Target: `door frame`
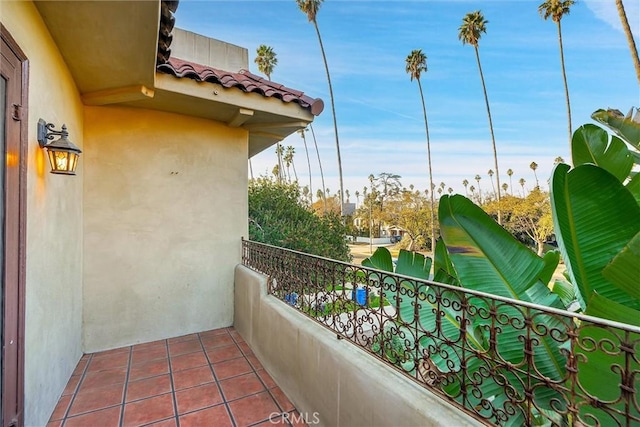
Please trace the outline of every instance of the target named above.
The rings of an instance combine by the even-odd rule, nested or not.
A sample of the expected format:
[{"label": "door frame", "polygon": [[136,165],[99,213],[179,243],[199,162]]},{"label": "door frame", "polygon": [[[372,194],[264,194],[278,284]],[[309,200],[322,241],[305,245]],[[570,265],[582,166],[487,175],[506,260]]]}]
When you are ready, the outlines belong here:
[{"label": "door frame", "polygon": [[[19,138],[18,163],[18,187],[19,208],[18,219],[18,246],[17,250],[18,262],[18,281],[17,285],[18,299],[18,345],[17,350],[18,354],[17,399],[18,415],[17,426],[24,426],[24,383],[25,353],[25,319],[26,275],[26,220],[27,170],[28,136],[29,114],[28,110],[29,64],[28,59],[15,40],[0,22],[0,35],[1,39],[17,57],[21,64],[21,105],[17,112],[18,120],[11,118],[11,114],[6,113],[6,120],[19,121],[20,134]],[[3,328],[6,323],[3,318]],[[5,424],[11,421],[4,420]],[[7,104],[7,108],[12,107]],[[5,385],[0,385],[1,389]]]}]

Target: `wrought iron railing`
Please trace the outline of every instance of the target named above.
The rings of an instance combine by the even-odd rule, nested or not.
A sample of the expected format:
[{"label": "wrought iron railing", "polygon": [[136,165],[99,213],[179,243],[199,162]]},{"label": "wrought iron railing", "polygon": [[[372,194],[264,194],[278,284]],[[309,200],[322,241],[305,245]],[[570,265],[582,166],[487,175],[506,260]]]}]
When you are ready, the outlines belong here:
[{"label": "wrought iron railing", "polygon": [[640,328],[543,306],[349,264],[250,241],[243,241],[243,265],[268,276],[268,292],[336,333],[338,338],[350,341],[487,424],[506,425],[605,425],[640,426]]}]

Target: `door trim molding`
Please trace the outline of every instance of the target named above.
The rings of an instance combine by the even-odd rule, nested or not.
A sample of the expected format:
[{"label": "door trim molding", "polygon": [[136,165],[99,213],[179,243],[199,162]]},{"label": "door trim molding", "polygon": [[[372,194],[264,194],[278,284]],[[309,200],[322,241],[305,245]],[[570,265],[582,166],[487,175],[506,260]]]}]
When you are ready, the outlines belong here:
[{"label": "door trim molding", "polygon": [[21,101],[19,162],[18,166],[19,174],[19,250],[18,293],[19,297],[18,306],[18,338],[19,342],[18,353],[18,411],[19,415],[18,426],[23,426],[25,421],[24,402],[25,345],[25,325],[26,275],[26,231],[27,199],[27,166],[28,144],[29,115],[28,102],[29,74],[29,63],[28,58],[8,31],[5,26],[0,23],[0,37],[9,47],[21,62]]}]

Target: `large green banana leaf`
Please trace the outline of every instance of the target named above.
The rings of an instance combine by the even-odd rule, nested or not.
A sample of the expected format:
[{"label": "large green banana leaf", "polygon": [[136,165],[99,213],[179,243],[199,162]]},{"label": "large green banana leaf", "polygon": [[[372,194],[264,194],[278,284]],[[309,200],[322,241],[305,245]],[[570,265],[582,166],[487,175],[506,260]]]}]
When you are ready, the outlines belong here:
[{"label": "large green banana leaf", "polygon": [[631,193],[634,197],[637,203],[640,204],[640,173],[637,173],[626,185],[626,187]]},{"label": "large green banana leaf", "polygon": [[[631,375],[640,373],[640,364],[637,358],[623,350],[625,347],[637,349],[640,344],[640,334],[620,330],[616,331],[585,322],[581,325],[578,344],[575,349],[575,353],[581,356],[576,358],[578,372],[577,376],[581,390],[593,396],[597,396],[600,401],[613,402],[609,406],[619,411],[623,415],[628,410],[630,414],[638,419],[640,415],[636,405],[624,400],[630,396],[623,392],[620,385],[623,381],[620,368],[616,370],[616,366],[624,369]],[[614,302],[594,292],[589,300],[586,314],[636,326],[640,326],[640,311],[634,310],[625,305]],[[628,421],[625,416],[608,413],[589,405],[589,399],[578,399],[582,419],[586,421],[590,420],[589,416],[596,417],[602,426],[612,426],[625,425]],[[637,376],[634,383],[638,384]],[[636,393],[635,399],[639,399]]]},{"label": "large green banana leaf", "polygon": [[[440,290],[436,296],[436,291],[425,284],[409,280],[398,280],[389,277],[383,280],[384,284],[380,294],[398,308],[399,325],[406,335],[420,338],[420,346],[431,354],[432,361],[444,372],[455,370],[459,365],[459,359],[453,351],[446,354],[439,351],[445,341],[456,342],[460,340],[461,331],[465,329],[461,324],[461,315],[460,310],[453,307],[460,307],[459,295],[455,292]],[[431,259],[420,254],[400,250],[395,273],[427,280],[431,265]],[[386,248],[382,247],[376,250],[372,257],[363,260],[362,265],[368,267],[390,272],[394,272],[390,253]],[[482,340],[475,335],[469,324],[465,330],[466,340],[473,348],[480,350],[484,349]],[[407,339],[408,347],[420,350],[415,344],[415,340]],[[438,302],[444,299],[446,303]],[[441,315],[440,321],[436,320]]]},{"label": "large green banana leaf", "polygon": [[612,136],[609,143],[609,134],[603,129],[597,126],[590,124],[586,124],[577,129],[573,134],[571,150],[572,160],[574,166],[590,163],[601,167],[608,171],[622,182],[624,182],[632,168],[634,161],[626,145],[619,137]]},{"label": "large green banana leaf", "polygon": [[538,281],[545,267],[545,262],[533,252],[519,242],[480,208],[462,195],[445,195],[440,199],[439,210],[439,219],[441,226],[441,233],[459,280],[464,287],[500,296],[532,302],[525,296],[525,291]]},{"label": "large green banana leaf", "polygon": [[600,109],[593,113],[591,117],[596,121],[605,125],[611,129],[622,138],[638,149],[640,149],[640,111],[636,110],[635,117],[632,117],[633,113],[633,107],[626,117],[620,111],[612,109],[604,110]]},{"label": "large green banana leaf", "polygon": [[560,252],[556,250],[552,250],[545,253],[543,257],[544,267],[539,276],[540,281],[544,284],[549,284],[558,265],[560,260]]},{"label": "large green banana leaf", "polygon": [[[557,264],[557,255],[550,255],[544,260],[520,243],[509,233],[493,221],[485,212],[462,195],[443,196],[440,201],[439,219],[442,235],[458,278],[462,287],[481,291],[510,298],[563,309],[562,301],[546,287],[550,274],[550,267]],[[520,363],[526,358],[522,344],[526,339],[527,330],[516,323],[507,322],[505,316],[511,319],[531,318],[532,314],[525,308],[501,304],[499,320],[495,325],[491,319],[476,318],[475,325],[491,335],[491,341],[496,342],[498,355],[490,355],[495,359],[503,358],[511,363]],[[534,363],[538,372],[551,379],[558,380],[564,377],[565,359],[559,350],[563,344],[547,336],[539,338],[534,346]],[[565,327],[557,317],[539,314],[535,314],[536,323],[544,324],[546,328],[561,330]],[[536,398],[540,407],[550,408],[550,402],[558,394],[548,388],[539,388]],[[488,300],[474,296],[467,304],[489,311]],[[519,381],[509,381],[516,391],[523,394],[525,381],[518,377]]]},{"label": "large green banana leaf", "polygon": [[459,283],[457,279],[456,274],[450,259],[445,245],[441,238],[436,241],[436,247],[434,253],[434,258],[433,262],[434,266],[434,281],[441,283],[451,284],[449,285],[459,286]]},{"label": "large green banana leaf", "polygon": [[[629,294],[603,276],[603,269],[631,240],[640,230],[640,207],[632,195],[617,178],[602,168],[590,164],[581,165],[570,171],[567,164],[558,164],[553,170],[551,186],[551,203],[556,237],[572,282],[577,288],[576,293],[582,308],[586,309],[586,302],[594,292],[621,304],[628,304],[631,298]],[[634,303],[631,308],[637,307]]]},{"label": "large green banana leaf", "polygon": [[640,231],[632,239],[624,248],[603,270],[603,276],[618,287],[636,299],[640,301]]}]

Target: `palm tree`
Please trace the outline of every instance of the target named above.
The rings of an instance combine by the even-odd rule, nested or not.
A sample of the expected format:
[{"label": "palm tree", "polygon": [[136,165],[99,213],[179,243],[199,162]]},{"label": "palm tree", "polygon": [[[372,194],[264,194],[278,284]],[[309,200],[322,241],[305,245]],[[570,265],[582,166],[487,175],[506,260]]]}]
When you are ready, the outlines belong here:
[{"label": "palm tree", "polygon": [[545,21],[550,17],[557,24],[560,52],[561,66],[564,85],[568,119],[568,123],[569,143],[571,144],[572,133],[571,116],[571,112],[568,87],[566,75],[562,40],[561,21],[562,17],[570,12],[570,7],[576,2],[573,0],[547,0],[538,6],[538,11]]},{"label": "palm tree", "polygon": [[480,200],[481,198],[481,191],[480,184],[481,176],[478,174],[477,174],[474,179],[477,181],[479,194]]},{"label": "palm tree", "polygon": [[462,183],[465,188],[465,196],[468,197],[467,187],[469,183],[467,179],[464,179]]},{"label": "palm tree", "polygon": [[307,160],[308,164],[309,180],[309,192],[311,200],[311,204],[313,204],[313,196],[312,179],[310,161],[309,153],[305,135],[305,130],[307,129],[300,129],[299,132],[303,140]]},{"label": "palm tree", "polygon": [[536,187],[539,187],[538,179],[537,176],[536,171],[538,167],[537,163],[533,162],[530,164],[530,168],[533,170],[536,182]]},{"label": "palm tree", "polygon": [[503,183],[502,186],[502,188],[505,192],[506,193],[508,188],[508,184],[507,183]]},{"label": "palm tree", "polygon": [[[320,157],[319,152],[317,141],[314,130],[312,125],[310,123],[309,127],[311,131],[314,142],[315,147],[319,164],[320,172],[321,176],[321,180],[323,191],[325,187],[325,184],[322,166]],[[322,197],[324,205],[324,212],[326,213],[327,209],[326,198],[324,197],[324,193],[322,193],[323,195]]]},{"label": "palm tree", "polygon": [[453,193],[453,188],[449,187],[448,186],[447,191],[450,195],[451,194]]},{"label": "palm tree", "polygon": [[288,182],[291,182],[290,170],[292,159],[292,158],[283,146],[283,159],[286,170],[286,177]]},{"label": "palm tree", "polygon": [[278,182],[281,182],[284,176],[284,172],[282,166],[284,150],[279,141],[276,146],[276,153],[278,161],[278,173],[277,178]]},{"label": "palm tree", "polygon": [[500,204],[501,195],[500,192],[500,183],[498,162],[496,145],[495,140],[489,103],[479,55],[478,44],[481,37],[482,33],[486,33],[486,24],[488,23],[479,10],[467,14],[463,19],[463,23],[459,29],[458,38],[465,44],[471,44],[474,48],[475,52],[483,89],[488,117],[494,157],[494,162],[497,186],[498,216],[498,223],[502,224]]},{"label": "palm tree", "polygon": [[256,51],[257,55],[254,61],[257,65],[260,72],[266,75],[267,79],[270,80],[272,79],[270,78],[274,68],[278,61],[277,56],[272,47],[263,44],[258,47]]},{"label": "palm tree", "polygon": [[639,85],[640,83],[640,59],[635,43],[634,38],[629,25],[622,1],[623,0],[616,0],[616,4],[619,16],[627,39],[635,69]]},{"label": "palm tree", "polygon": [[554,159],[554,164],[563,163],[564,163],[564,159],[560,156],[559,156]]},{"label": "palm tree", "polygon": [[[416,80],[418,84],[419,91],[422,104],[423,114],[425,125],[427,147],[428,161],[429,181],[432,188],[433,187],[432,160],[431,159],[430,140],[427,115],[423,91],[420,78],[422,72],[426,72],[427,70],[426,55],[419,49],[417,50],[413,50],[407,57],[405,70],[410,76],[411,81]],[[432,234],[431,249],[435,250],[436,231],[435,226],[435,204],[433,194],[431,191],[430,199],[431,209],[430,217]]]},{"label": "palm tree", "polygon": [[296,0],[296,2],[301,11],[306,14],[309,21],[313,24],[316,31],[326,72],[329,90],[332,111],[334,127],[338,164],[340,187],[340,213],[343,215],[344,202],[343,197],[343,178],[338,131],[333,91],[330,74],[322,40],[317,22],[317,13],[323,1],[324,0]]},{"label": "palm tree", "polygon": [[[285,150],[285,162],[287,162],[287,173],[289,173],[289,165],[293,168],[295,180],[297,183],[298,179],[297,172],[296,170],[294,161],[295,149],[293,146],[287,146]],[[289,179],[290,181],[290,177],[289,175]]]},{"label": "palm tree", "polygon": [[359,203],[360,192],[357,190],[355,191],[356,201],[356,208]]},{"label": "palm tree", "polygon": [[493,180],[492,178],[493,178],[494,173],[492,169],[489,169],[488,172],[488,176],[490,177],[490,181],[494,192],[495,194],[496,191]]},{"label": "palm tree", "polygon": [[524,186],[526,181],[525,180],[524,178],[520,178],[519,181],[520,186],[521,184],[522,190],[522,194],[524,198],[525,196],[525,190]]},{"label": "palm tree", "polygon": [[509,168],[506,173],[509,177],[510,183],[509,185],[511,189],[511,195],[513,195],[513,189],[512,180],[513,170]]}]

